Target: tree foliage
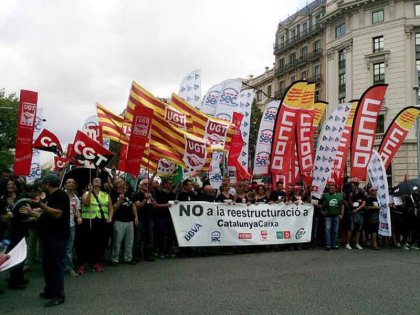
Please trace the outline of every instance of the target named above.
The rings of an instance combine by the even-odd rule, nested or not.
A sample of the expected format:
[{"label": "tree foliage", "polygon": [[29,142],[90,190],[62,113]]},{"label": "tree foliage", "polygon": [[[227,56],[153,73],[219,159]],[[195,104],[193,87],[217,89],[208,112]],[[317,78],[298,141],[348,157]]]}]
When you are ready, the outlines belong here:
[{"label": "tree foliage", "polygon": [[4,89],[1,89],[0,92],[0,169],[9,168],[13,165],[13,161],[14,155],[12,150],[15,146],[16,138],[17,126],[18,106],[19,104],[18,99],[15,93],[7,95]]},{"label": "tree foliage", "polygon": [[249,146],[249,150],[250,166],[253,167],[254,159],[255,155],[255,151],[257,140],[260,123],[262,118],[262,114],[263,114],[260,108],[259,109],[254,98],[254,101],[251,107],[251,114],[250,131]]}]

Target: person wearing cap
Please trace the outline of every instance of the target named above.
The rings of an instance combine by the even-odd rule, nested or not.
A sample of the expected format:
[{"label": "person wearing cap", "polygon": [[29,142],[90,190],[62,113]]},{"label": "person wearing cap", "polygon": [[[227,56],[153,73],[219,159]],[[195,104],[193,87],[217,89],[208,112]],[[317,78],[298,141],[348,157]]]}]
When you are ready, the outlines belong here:
[{"label": "person wearing cap", "polygon": [[42,188],[46,194],[46,198],[44,202],[40,202],[39,206],[42,212],[34,211],[31,206],[27,205],[23,206],[21,212],[38,218],[39,224],[39,233],[43,243],[43,267],[45,286],[44,290],[40,295],[40,297],[48,299],[44,306],[48,307],[55,306],[64,303],[65,299],[64,286],[64,268],[63,264],[67,241],[69,236],[70,230],[69,222],[70,218],[70,199],[66,192],[60,189],[60,184],[59,177],[53,174],[48,174],[41,180]]}]

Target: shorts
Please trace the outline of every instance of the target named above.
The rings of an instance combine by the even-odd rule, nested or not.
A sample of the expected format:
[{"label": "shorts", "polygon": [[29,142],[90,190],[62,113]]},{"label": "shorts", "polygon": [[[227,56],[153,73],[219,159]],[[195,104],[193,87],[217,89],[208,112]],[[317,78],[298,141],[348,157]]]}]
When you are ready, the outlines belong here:
[{"label": "shorts", "polygon": [[359,213],[355,213],[351,214],[350,221],[350,230],[353,231],[361,231],[363,227],[364,219],[364,215],[365,214],[357,212]]}]

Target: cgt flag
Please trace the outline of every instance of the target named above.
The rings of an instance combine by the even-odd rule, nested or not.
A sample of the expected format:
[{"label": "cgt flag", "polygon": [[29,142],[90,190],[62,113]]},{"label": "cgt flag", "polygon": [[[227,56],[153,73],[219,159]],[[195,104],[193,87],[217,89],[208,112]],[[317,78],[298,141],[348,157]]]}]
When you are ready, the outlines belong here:
[{"label": "cgt flag", "polygon": [[394,119],[388,128],[382,140],[378,151],[384,163],[386,170],[390,164],[392,159],[405,139],[409,131],[413,126],[417,118],[420,114],[420,107],[414,106],[410,106],[400,111]]},{"label": "cgt flag", "polygon": [[67,163],[67,159],[64,157],[62,157],[54,156],[54,171],[60,171],[64,168],[66,163]]},{"label": "cgt flag", "polygon": [[144,152],[145,148],[150,136],[150,131],[152,122],[153,114],[153,110],[149,108],[142,106],[135,106],[134,113],[131,128],[131,134],[127,154],[126,167],[126,171],[134,177],[138,177],[141,162]]},{"label": "cgt flag", "polygon": [[35,141],[33,145],[34,148],[45,151],[52,152],[59,156],[61,156],[63,151],[59,140],[56,135],[44,128],[38,137]]},{"label": "cgt flag", "polygon": [[352,130],[351,145],[351,177],[363,181],[366,179],[366,171],[370,158],[374,143],[378,117],[387,88],[388,84],[379,84],[370,87],[365,91],[360,100],[356,109],[354,119]]},{"label": "cgt flag", "polygon": [[37,105],[38,93],[33,91],[21,90],[20,97],[18,115],[18,122],[16,139],[15,152],[14,175],[19,175],[28,176],[30,173],[33,150],[32,144],[35,125],[35,121],[37,109]]},{"label": "cgt flag", "polygon": [[91,163],[97,168],[105,167],[108,163],[113,157],[115,154],[109,151],[100,144],[82,132],[78,130],[74,141],[73,148],[70,158],[74,157],[73,158],[86,167],[90,167]]}]

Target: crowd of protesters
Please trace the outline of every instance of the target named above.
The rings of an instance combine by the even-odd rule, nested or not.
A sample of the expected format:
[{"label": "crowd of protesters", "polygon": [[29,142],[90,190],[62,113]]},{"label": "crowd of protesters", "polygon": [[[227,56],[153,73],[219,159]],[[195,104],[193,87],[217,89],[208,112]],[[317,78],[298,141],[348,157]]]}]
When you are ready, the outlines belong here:
[{"label": "crowd of protesters", "polygon": [[[329,184],[321,200],[311,200],[310,187],[295,186],[285,187],[280,180],[275,187],[255,182],[243,181],[232,185],[228,176],[223,178],[220,189],[214,189],[207,178],[203,178],[201,185],[187,178],[179,185],[173,185],[170,179],[163,179],[159,182],[153,178],[141,180],[135,189],[124,178],[109,174],[105,169],[98,176],[91,179],[87,187],[79,187],[77,178],[68,177],[64,180],[53,174],[46,175],[38,182],[26,186],[23,179],[11,175],[9,171],[2,171],[0,181],[0,240],[10,239],[10,250],[25,236],[28,246],[27,261],[9,271],[8,285],[9,289],[25,289],[28,283],[24,276],[36,262],[42,262],[46,287],[40,296],[48,299],[46,306],[58,305],[64,302],[64,274],[75,277],[82,276],[86,271],[104,272],[104,262],[111,266],[122,264],[134,265],[139,262],[181,256],[210,254],[206,249],[182,249],[178,248],[169,209],[173,201],[199,201],[253,204],[268,203],[313,203],[314,211],[311,243],[273,246],[260,246],[257,250],[296,250],[323,247],[328,250],[337,250],[340,245],[347,250],[369,248],[376,250],[383,246],[393,246],[408,250],[417,250],[419,245],[420,218],[417,214],[419,203],[418,194],[403,196],[400,202],[390,204],[392,224],[392,239],[380,238],[378,234],[380,207],[377,200],[375,187],[360,188],[357,182],[347,182],[339,192],[335,184]],[[224,249],[215,253],[233,253]],[[234,247],[232,252],[245,250]],[[249,250],[255,250],[253,245]]]}]

